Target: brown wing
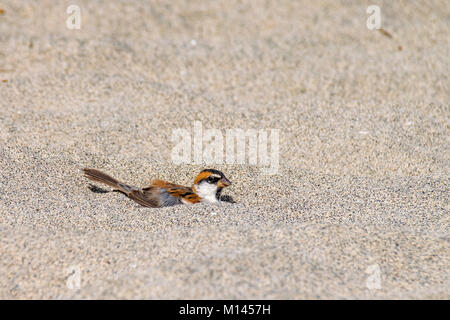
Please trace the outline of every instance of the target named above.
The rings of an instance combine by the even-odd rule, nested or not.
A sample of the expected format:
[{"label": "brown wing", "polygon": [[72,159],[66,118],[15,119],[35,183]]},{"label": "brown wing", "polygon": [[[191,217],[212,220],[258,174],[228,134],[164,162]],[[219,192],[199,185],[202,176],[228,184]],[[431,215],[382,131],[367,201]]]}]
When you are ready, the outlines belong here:
[{"label": "brown wing", "polygon": [[160,180],[153,180],[150,187],[156,187],[160,189],[161,198],[163,202],[163,206],[168,206],[176,204],[180,204],[183,203],[183,200],[192,203],[197,203],[201,201],[197,194],[193,191],[191,187],[188,187],[176,184],[170,183]]},{"label": "brown wing", "polygon": [[164,206],[161,200],[160,196],[160,192],[159,188],[153,187],[152,186],[145,188],[131,191],[128,195],[128,197],[145,207],[160,207]]},{"label": "brown wing", "polygon": [[186,203],[184,202],[195,203],[200,202],[200,199],[191,188],[176,184],[170,183],[160,180],[154,180],[149,187],[132,191],[127,194],[133,200],[145,207],[166,207]]}]

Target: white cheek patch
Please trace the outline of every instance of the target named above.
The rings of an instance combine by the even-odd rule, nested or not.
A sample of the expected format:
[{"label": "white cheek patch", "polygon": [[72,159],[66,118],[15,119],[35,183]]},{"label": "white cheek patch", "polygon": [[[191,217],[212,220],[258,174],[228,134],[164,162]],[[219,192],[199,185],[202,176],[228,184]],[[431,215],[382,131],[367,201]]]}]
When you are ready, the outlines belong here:
[{"label": "white cheek patch", "polygon": [[202,198],[201,202],[218,202],[217,197],[216,199],[217,186],[213,184],[205,183],[207,182],[203,182],[195,186],[195,188],[197,195],[201,198]]}]

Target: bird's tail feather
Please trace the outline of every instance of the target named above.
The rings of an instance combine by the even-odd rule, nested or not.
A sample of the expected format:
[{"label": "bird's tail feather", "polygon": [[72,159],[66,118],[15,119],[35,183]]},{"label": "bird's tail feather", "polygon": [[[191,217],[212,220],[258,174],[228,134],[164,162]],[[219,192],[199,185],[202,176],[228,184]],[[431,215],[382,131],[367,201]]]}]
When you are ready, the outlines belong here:
[{"label": "bird's tail feather", "polygon": [[105,184],[111,187],[128,195],[129,195],[132,190],[137,189],[122,183],[116,179],[96,169],[84,168],[83,171],[85,177],[93,181],[100,182]]}]

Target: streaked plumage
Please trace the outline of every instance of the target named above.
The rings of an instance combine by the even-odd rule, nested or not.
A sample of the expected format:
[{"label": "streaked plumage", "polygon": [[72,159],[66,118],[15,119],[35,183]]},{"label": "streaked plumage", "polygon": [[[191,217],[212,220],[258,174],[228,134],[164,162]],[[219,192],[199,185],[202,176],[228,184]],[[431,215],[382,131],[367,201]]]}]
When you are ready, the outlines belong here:
[{"label": "streaked plumage", "polygon": [[231,197],[227,196],[220,197],[223,188],[232,184],[221,171],[211,169],[207,169],[200,172],[195,179],[193,187],[188,187],[159,180],[153,180],[148,187],[142,188],[127,185],[108,175],[96,169],[85,168],[83,171],[85,177],[93,181],[104,183],[112,188],[125,194],[131,199],[143,206],[148,207],[164,207],[182,204],[193,204],[201,202],[208,202],[212,203],[220,201],[234,202]]}]

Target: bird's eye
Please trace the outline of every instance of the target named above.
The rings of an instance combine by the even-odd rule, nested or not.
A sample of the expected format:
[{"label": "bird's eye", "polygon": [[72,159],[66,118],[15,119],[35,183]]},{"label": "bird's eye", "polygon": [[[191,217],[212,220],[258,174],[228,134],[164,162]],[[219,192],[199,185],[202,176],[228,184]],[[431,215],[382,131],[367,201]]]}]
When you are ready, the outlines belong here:
[{"label": "bird's eye", "polygon": [[214,179],[213,177],[208,177],[207,180],[208,183],[212,183]]}]

